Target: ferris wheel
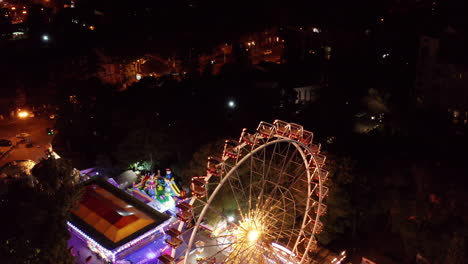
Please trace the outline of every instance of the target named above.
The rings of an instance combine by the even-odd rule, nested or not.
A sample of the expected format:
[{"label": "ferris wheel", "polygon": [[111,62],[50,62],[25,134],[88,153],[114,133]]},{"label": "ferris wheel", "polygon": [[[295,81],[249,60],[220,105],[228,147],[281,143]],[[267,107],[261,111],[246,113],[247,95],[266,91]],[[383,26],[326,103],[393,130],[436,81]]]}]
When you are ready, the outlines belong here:
[{"label": "ferris wheel", "polygon": [[301,125],[275,120],[272,124],[261,121],[255,131],[243,129],[239,140],[226,140],[222,154],[218,157],[208,157],[206,175],[193,177],[191,184],[191,196],[177,203],[178,219],[166,232],[170,252],[161,254],[159,261],[164,264],[181,263],[230,263],[234,264],[249,263],[273,263],[290,264],[310,263],[310,254],[317,248],[315,235],[322,231],[323,225],[320,219],[325,213],[327,208],[323,202],[329,190],[325,185],[329,174],[323,168],[326,158],[321,152],[321,144],[313,142],[313,133],[303,129]]}]

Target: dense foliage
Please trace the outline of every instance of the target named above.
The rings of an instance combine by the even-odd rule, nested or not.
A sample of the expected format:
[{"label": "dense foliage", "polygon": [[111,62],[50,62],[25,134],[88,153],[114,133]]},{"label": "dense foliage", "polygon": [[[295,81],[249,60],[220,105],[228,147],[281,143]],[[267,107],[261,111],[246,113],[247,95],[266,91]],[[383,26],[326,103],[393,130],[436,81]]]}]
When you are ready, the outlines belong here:
[{"label": "dense foliage", "polygon": [[68,241],[70,237],[66,223],[71,209],[75,206],[81,194],[81,188],[77,183],[77,173],[68,161],[61,159],[48,159],[40,162],[32,169],[32,174],[37,183],[32,187],[19,180],[10,184],[7,192],[1,194],[2,203],[0,209],[0,215],[2,215],[2,232],[0,232],[0,259],[2,263],[42,264],[47,263],[74,264],[75,260],[68,250]]}]

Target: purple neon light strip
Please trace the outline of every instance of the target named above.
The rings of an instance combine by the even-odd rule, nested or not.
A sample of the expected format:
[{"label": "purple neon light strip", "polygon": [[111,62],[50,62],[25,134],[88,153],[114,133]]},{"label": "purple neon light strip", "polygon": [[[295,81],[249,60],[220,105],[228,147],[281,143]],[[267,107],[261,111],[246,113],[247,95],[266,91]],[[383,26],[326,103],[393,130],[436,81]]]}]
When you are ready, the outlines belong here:
[{"label": "purple neon light strip", "polygon": [[159,229],[160,229],[162,233],[164,228],[165,227],[171,223],[171,218],[164,223],[155,228],[150,230],[131,241],[121,246],[115,250],[111,251],[107,249],[91,238],[83,232],[69,222],[66,223],[71,227],[77,232],[88,240],[90,241],[99,248],[107,254],[105,255],[111,256],[113,262],[114,260],[115,262],[115,255],[128,248],[134,245],[143,239],[151,235],[157,231]]},{"label": "purple neon light strip", "polygon": [[84,237],[89,241],[90,241],[101,250],[108,256],[110,256],[113,262],[115,261],[115,254],[111,251],[110,251],[91,238],[87,235],[72,224],[69,222],[66,223],[74,230],[74,231],[79,233],[80,235]]}]

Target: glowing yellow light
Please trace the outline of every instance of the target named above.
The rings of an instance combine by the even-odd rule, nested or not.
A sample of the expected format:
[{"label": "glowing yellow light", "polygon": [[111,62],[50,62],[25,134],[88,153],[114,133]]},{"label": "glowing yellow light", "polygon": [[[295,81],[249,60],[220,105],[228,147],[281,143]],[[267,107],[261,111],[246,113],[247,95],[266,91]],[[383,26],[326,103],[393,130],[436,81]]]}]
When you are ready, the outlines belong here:
[{"label": "glowing yellow light", "polygon": [[239,225],[237,229],[234,233],[241,247],[247,247],[251,244],[260,242],[262,238],[263,233],[267,232],[266,227],[265,218],[265,214],[258,210],[256,210],[251,212],[244,216],[244,218],[239,221]]},{"label": "glowing yellow light", "polygon": [[257,230],[253,229],[253,230],[248,231],[247,236],[248,241],[252,243],[256,242],[260,236],[260,232]]},{"label": "glowing yellow light", "polygon": [[11,10],[16,10],[16,7],[12,7]]},{"label": "glowing yellow light", "polygon": [[25,111],[21,111],[18,113],[18,117],[21,118],[27,118],[29,115],[29,113]]},{"label": "glowing yellow light", "polygon": [[91,25],[92,26],[89,26],[90,31],[91,30],[94,30],[95,28],[95,27]]}]

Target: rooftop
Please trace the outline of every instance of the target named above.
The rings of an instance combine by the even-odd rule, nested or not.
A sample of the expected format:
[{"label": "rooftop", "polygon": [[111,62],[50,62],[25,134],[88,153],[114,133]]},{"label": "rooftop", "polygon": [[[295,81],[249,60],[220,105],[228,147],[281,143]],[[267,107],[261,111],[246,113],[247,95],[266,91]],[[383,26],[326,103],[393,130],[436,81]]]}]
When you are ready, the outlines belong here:
[{"label": "rooftop", "polygon": [[120,246],[132,240],[142,234],[158,226],[170,217],[153,210],[145,204],[132,197],[123,191],[102,180],[97,179],[93,179],[84,183],[85,190],[81,201],[76,209],[72,210],[72,215],[71,222],[82,231],[108,249],[111,250]]}]

